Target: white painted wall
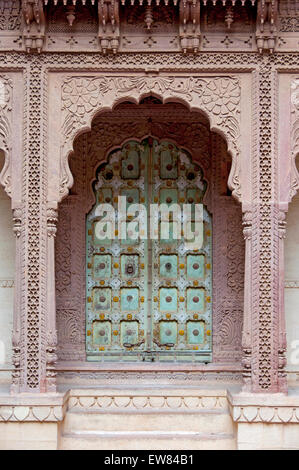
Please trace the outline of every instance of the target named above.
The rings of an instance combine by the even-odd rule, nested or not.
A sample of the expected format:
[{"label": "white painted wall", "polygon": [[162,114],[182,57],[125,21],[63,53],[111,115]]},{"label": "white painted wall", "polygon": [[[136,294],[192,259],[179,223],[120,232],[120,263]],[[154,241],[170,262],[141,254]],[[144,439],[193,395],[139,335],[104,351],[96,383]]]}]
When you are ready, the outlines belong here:
[{"label": "white painted wall", "polygon": [[287,227],[285,243],[285,279],[287,284],[290,281],[297,281],[296,283],[297,287],[292,288],[288,287],[285,288],[285,304],[286,320],[288,351],[287,355],[288,363],[288,369],[297,370],[299,371],[299,193],[296,194],[289,207],[289,211],[287,215]]},{"label": "white painted wall", "polygon": [[[11,364],[11,353],[12,349],[11,344],[13,313],[13,307],[14,287],[4,287],[7,283],[5,281],[14,279],[15,263],[15,240],[13,232],[12,218],[11,203],[10,199],[6,194],[2,187],[0,187],[0,370],[3,364]],[[3,159],[3,155],[0,151],[0,169],[2,169]],[[2,378],[3,374],[0,374],[0,379]],[[7,285],[11,286],[11,282]]]}]

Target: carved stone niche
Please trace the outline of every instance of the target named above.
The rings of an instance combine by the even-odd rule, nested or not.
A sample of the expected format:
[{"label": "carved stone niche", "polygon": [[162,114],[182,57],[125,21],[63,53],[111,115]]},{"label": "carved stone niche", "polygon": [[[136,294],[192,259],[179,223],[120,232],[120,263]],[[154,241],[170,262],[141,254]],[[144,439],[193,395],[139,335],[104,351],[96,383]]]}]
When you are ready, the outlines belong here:
[{"label": "carved stone niche", "polygon": [[241,336],[243,312],[244,272],[244,241],[242,233],[241,208],[226,188],[231,162],[225,142],[221,136],[210,131],[208,120],[197,112],[191,112],[182,105],[175,103],[162,104],[158,99],[146,98],[138,105],[130,103],[123,103],[111,111],[100,114],[94,118],[91,131],[81,135],[76,139],[70,166],[75,181],[69,195],[60,205],[56,250],[56,291],[57,309],[58,355],[60,361],[85,361],[85,219],[94,202],[92,187],[98,166],[104,162],[111,150],[118,148],[128,139],[140,140],[150,135],[158,139],[172,140],[176,145],[188,151],[203,169],[205,179],[209,182],[205,201],[213,217],[213,362],[218,363],[239,363],[241,358]]}]

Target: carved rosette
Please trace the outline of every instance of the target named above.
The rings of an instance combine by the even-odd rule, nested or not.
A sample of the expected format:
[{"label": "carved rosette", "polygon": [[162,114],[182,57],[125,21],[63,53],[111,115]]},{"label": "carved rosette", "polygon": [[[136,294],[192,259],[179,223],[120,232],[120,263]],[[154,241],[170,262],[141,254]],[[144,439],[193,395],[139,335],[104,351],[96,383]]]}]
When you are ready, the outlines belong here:
[{"label": "carved rosette", "polygon": [[63,140],[62,145],[61,165],[62,171],[60,183],[60,199],[66,196],[73,183],[72,177],[68,162],[68,157],[73,148],[73,142],[78,133],[84,130],[90,130],[93,117],[103,108],[112,108],[117,102],[130,99],[137,102],[146,95],[155,95],[163,98],[163,100],[176,99],[184,100],[187,105],[205,112],[210,120],[211,130],[219,131],[226,136],[228,148],[232,155],[232,168],[229,179],[229,185],[237,199],[241,200],[241,190],[239,177],[240,135],[239,123],[240,111],[240,84],[238,78],[232,76],[212,77],[156,77],[146,76],[124,77],[109,76],[103,77],[66,77],[62,87]]}]

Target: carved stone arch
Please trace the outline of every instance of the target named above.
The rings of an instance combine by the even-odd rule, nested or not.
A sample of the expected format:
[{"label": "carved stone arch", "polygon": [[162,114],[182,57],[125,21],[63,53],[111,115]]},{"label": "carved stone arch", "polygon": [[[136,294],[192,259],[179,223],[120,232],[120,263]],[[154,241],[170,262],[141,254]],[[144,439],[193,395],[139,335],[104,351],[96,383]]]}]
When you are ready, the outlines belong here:
[{"label": "carved stone arch", "polygon": [[[59,205],[58,229],[56,245],[56,290],[57,312],[58,350],[59,361],[86,361],[85,336],[85,298],[82,294],[85,290],[85,281],[86,257],[85,244],[86,228],[85,223],[86,217],[93,205],[92,181],[95,177],[97,167],[105,162],[110,153],[120,148],[128,140],[141,141],[149,135],[160,140],[169,140],[171,134],[172,142],[180,149],[185,150],[192,156],[192,160],[201,166],[201,159],[208,155],[206,160],[209,164],[207,176],[210,181],[210,205],[206,204],[209,211],[214,217],[215,223],[213,227],[214,259],[219,269],[213,279],[213,288],[217,294],[214,299],[213,315],[214,327],[213,340],[214,362],[238,364],[241,356],[241,335],[243,315],[244,257],[244,240],[242,235],[241,206],[227,194],[227,178],[232,159],[228,153],[226,140],[217,133],[211,131],[209,123],[203,113],[186,111],[185,103],[179,104],[172,99],[169,105],[161,102],[154,112],[154,104],[146,115],[147,104],[142,109],[142,104],[134,100],[96,114],[91,124],[91,131],[81,132],[74,142],[74,153],[70,159],[70,170],[75,180],[69,195]],[[192,123],[194,131],[185,138],[183,123]],[[169,123],[169,117],[178,124],[169,134],[168,127],[161,124]],[[148,125],[144,126],[142,122],[146,122],[149,114],[152,118],[152,132],[148,133]],[[158,121],[161,126],[159,130],[154,126]],[[144,114],[144,119],[138,119]]]},{"label": "carved stone arch", "polygon": [[12,80],[4,75],[0,75],[0,150],[2,150],[4,154],[4,164],[1,170],[0,175],[0,183],[4,188],[7,194],[11,197],[11,190],[12,192],[11,183],[11,123],[12,101]]},{"label": "carved stone arch", "polygon": [[[87,197],[86,212],[87,214],[91,209],[95,201],[95,197],[93,189],[93,184],[97,178],[97,174],[101,165],[108,163],[110,158],[114,152],[120,151],[125,144],[130,141],[133,140],[140,143],[147,138],[150,137],[159,141],[166,141],[174,144],[181,152],[185,152],[190,159],[199,166],[202,172],[202,176],[203,180],[207,184],[207,188],[205,194],[203,203],[204,202],[209,210],[212,214],[212,209],[208,199],[210,191],[210,179],[211,175],[208,177],[204,168],[202,164],[201,160],[194,160],[194,151],[183,146],[175,139],[166,135],[161,139],[154,134],[146,133],[139,137],[129,136],[119,142],[115,145],[107,149],[106,150],[104,158],[95,165],[93,169],[93,175],[89,182],[89,189],[90,197]],[[210,159],[213,155],[209,155]]]},{"label": "carved stone arch", "polygon": [[299,154],[299,78],[295,78],[291,83],[291,167],[290,182],[289,203],[297,192],[299,188],[299,176],[298,167],[296,164],[296,160]]},{"label": "carved stone arch", "polygon": [[65,79],[62,86],[62,129],[61,156],[60,201],[66,196],[73,183],[73,179],[69,165],[69,157],[73,150],[73,143],[76,137],[85,132],[91,130],[92,122],[95,116],[104,111],[111,110],[122,101],[129,100],[138,103],[147,95],[153,95],[157,97],[164,103],[171,101],[177,101],[184,104],[191,111],[197,111],[205,114],[210,124],[210,130],[220,134],[225,138],[232,163],[228,184],[236,200],[241,201],[240,162],[240,130],[239,126],[241,90],[239,80],[236,76],[219,76],[215,77],[199,76],[178,76],[157,77],[145,76],[111,76],[99,77],[86,75],[84,76],[72,76]]}]

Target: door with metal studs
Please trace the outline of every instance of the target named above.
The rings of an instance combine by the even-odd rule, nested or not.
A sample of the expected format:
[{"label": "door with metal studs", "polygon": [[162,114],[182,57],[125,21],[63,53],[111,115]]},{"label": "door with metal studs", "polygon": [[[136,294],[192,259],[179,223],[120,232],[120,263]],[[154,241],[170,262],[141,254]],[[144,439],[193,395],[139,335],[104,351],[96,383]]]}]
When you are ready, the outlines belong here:
[{"label": "door with metal studs", "polygon": [[[191,216],[191,229],[196,204],[202,204],[206,186],[200,169],[185,151],[181,151],[172,143],[149,138],[140,143],[133,140],[127,143],[119,150],[111,153],[107,163],[99,170],[94,188],[96,201],[86,220],[86,343],[87,359],[91,361],[130,361],[211,362],[212,296],[212,221],[208,210],[203,206],[203,242],[200,247],[186,245],[183,228],[184,206],[189,204]],[[151,215],[152,205],[163,204],[170,207],[175,204],[182,209],[180,219],[174,218],[170,211],[168,218],[169,233],[165,235],[161,227],[163,222],[161,213],[155,211],[156,222],[153,229]],[[141,218],[130,228],[134,219],[133,204],[141,204],[144,210]],[[127,214],[125,218],[120,216],[119,196],[125,196]],[[100,236],[97,223],[106,220],[105,228]],[[99,206],[113,208],[99,216]],[[134,226],[138,234],[134,233]]]}]

